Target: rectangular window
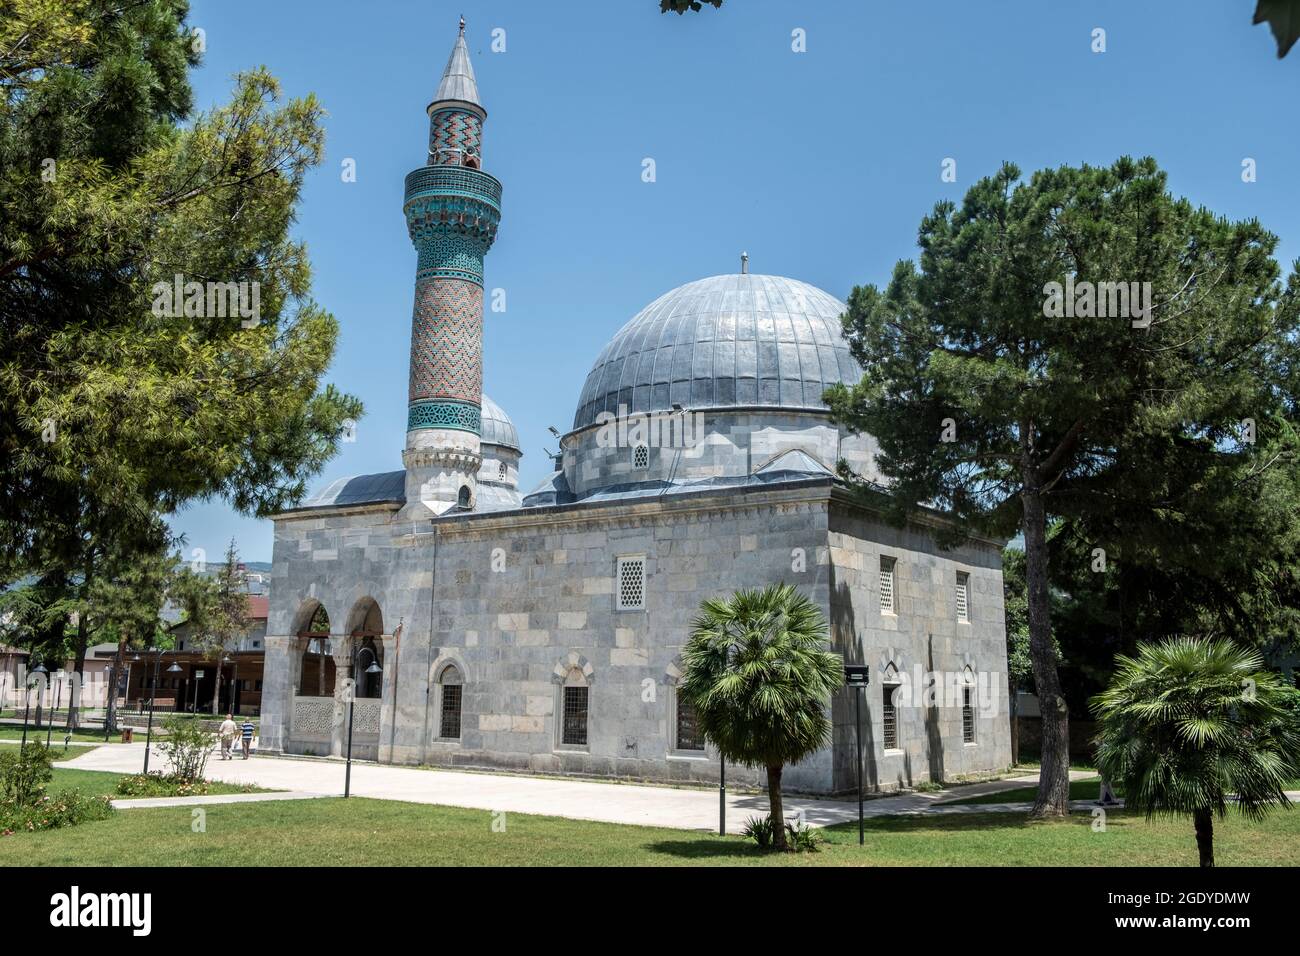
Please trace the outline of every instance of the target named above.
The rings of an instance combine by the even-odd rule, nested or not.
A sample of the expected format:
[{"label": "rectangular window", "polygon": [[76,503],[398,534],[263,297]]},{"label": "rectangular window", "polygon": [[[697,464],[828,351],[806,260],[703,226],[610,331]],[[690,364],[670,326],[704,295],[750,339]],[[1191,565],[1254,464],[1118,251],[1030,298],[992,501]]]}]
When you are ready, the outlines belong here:
[{"label": "rectangular window", "polygon": [[589,689],[585,687],[570,687],[563,688],[562,732],[561,741],[562,745],[587,746],[588,697]]},{"label": "rectangular window", "polygon": [[705,749],[703,737],[699,730],[695,709],[692,704],[683,700],[679,697],[676,702],[676,749],[684,751],[701,751]]},{"label": "rectangular window", "polygon": [[879,579],[880,583],[880,606],[882,613],[895,614],[895,580],[896,558],[881,556],[880,561]]},{"label": "rectangular window", "polygon": [[956,598],[957,618],[958,622],[969,622],[969,573],[958,571],[956,575]]},{"label": "rectangular window", "polygon": [[968,744],[975,743],[975,725],[972,701],[973,696],[971,688],[965,686],[962,690],[962,730],[963,742]]},{"label": "rectangular window", "polygon": [[898,749],[898,740],[897,717],[894,699],[894,693],[900,685],[896,684],[884,684],[883,689],[882,731],[883,746],[885,750],[893,750]]},{"label": "rectangular window", "polygon": [[617,610],[635,610],[644,608],[645,592],[645,559],[642,555],[633,557],[620,557],[617,561]]},{"label": "rectangular window", "polygon": [[440,728],[440,737],[448,739],[459,739],[461,732],[462,685],[442,685]]}]

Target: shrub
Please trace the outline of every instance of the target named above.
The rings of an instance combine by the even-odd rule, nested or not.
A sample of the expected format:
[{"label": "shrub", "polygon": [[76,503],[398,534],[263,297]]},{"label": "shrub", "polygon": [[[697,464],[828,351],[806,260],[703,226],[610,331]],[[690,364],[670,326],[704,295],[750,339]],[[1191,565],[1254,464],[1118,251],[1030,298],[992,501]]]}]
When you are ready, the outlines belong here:
[{"label": "shrub", "polygon": [[798,821],[794,823],[787,823],[786,828],[789,848],[796,852],[819,852],[824,838],[819,832],[805,823]]},{"label": "shrub", "polygon": [[[203,780],[190,780],[176,775],[154,772],[147,774],[138,774],[121,777],[116,786],[116,792],[119,796],[137,798],[172,796],[191,796],[208,794],[209,784]],[[251,784],[242,785],[243,792],[252,792],[256,788]]]},{"label": "shrub", "polygon": [[162,724],[167,739],[158,746],[171,765],[170,777],[193,782],[203,781],[207,761],[216,744],[216,736],[198,726],[196,722],[170,715]]},{"label": "shrub", "polygon": [[787,836],[785,846],[775,845],[775,830],[771,816],[765,817],[751,817],[747,822],[743,834],[754,840],[760,849],[787,849],[794,852],[817,852],[825,841],[821,834],[803,822],[786,823],[784,828]]},{"label": "shrub", "polygon": [[5,806],[24,807],[34,805],[44,797],[45,790],[52,777],[51,757],[48,748],[37,741],[18,748],[6,747],[0,754],[0,792]]},{"label": "shrub", "polygon": [[88,821],[105,819],[114,812],[107,796],[89,797],[74,789],[62,791],[52,797],[43,795],[30,804],[20,805],[7,799],[0,806],[0,836],[8,836],[21,831],[32,832],[76,825]]},{"label": "shrub", "polygon": [[771,817],[750,817],[742,833],[756,842],[760,849],[769,849],[772,844],[774,833]]}]

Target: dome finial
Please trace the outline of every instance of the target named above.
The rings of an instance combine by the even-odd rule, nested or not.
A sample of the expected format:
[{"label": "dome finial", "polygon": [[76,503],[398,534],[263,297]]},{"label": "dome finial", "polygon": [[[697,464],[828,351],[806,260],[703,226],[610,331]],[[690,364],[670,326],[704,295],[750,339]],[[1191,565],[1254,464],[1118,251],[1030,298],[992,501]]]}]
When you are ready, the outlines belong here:
[{"label": "dome finial", "polygon": [[742,251],[741,258],[741,274],[748,274],[748,255],[747,251]]},{"label": "dome finial", "polygon": [[466,22],[462,14],[459,19],[459,32],[462,37],[465,30]]}]

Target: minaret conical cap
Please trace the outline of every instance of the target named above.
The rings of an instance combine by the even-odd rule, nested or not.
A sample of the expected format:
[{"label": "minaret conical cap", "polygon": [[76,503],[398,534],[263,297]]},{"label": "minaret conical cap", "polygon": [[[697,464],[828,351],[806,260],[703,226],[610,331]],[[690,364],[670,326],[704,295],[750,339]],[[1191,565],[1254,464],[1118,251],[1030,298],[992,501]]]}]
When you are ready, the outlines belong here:
[{"label": "minaret conical cap", "polygon": [[453,47],[433,102],[450,101],[465,102],[482,108],[479,97],[476,81],[464,35],[464,22],[462,18],[461,23],[461,31]]}]

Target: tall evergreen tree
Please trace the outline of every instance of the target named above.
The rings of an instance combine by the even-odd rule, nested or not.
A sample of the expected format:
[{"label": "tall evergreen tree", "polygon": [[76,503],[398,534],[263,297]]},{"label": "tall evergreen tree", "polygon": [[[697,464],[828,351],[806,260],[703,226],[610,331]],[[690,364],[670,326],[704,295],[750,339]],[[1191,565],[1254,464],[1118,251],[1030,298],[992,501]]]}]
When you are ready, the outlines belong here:
[{"label": "tall evergreen tree", "polygon": [[261,69],[240,76],[230,104],[193,116],[186,69],[198,62],[199,39],[187,26],[184,0],[69,0],[63,3],[10,0],[0,20],[0,298],[0,567],[9,576],[54,566],[83,572],[90,541],[141,534],[155,519],[198,497],[223,496],[242,511],[263,515],[302,497],[306,480],[327,462],[359,402],[319,383],[336,346],[337,322],[312,301],[306,249],[289,235],[304,176],[322,155],[321,109],[313,97],[282,102],[276,80]]},{"label": "tall evergreen tree", "polygon": [[[1252,566],[1288,533],[1287,476],[1297,468],[1296,383],[1297,279],[1283,287],[1272,253],[1277,239],[1254,221],[1230,222],[1167,193],[1165,176],[1151,159],[1123,159],[1108,168],[1068,167],[1037,172],[1026,183],[1012,164],[971,187],[961,205],[941,201],[919,226],[920,264],[900,262],[886,288],[858,287],[851,294],[844,328],[865,377],[852,388],[837,386],[828,396],[837,419],[879,439],[879,467],[891,484],[894,518],[900,522],[924,503],[954,515],[958,525],[1007,536],[1024,531],[1031,657],[1043,718],[1042,769],[1034,815],[1064,815],[1068,806],[1068,715],[1050,623],[1048,527],[1056,519],[1077,520],[1105,550],[1105,528],[1136,527],[1151,562],[1179,553],[1187,560],[1229,561],[1212,553],[1230,530],[1236,560]],[[1222,502],[1254,501],[1248,513],[1230,515]]]}]

